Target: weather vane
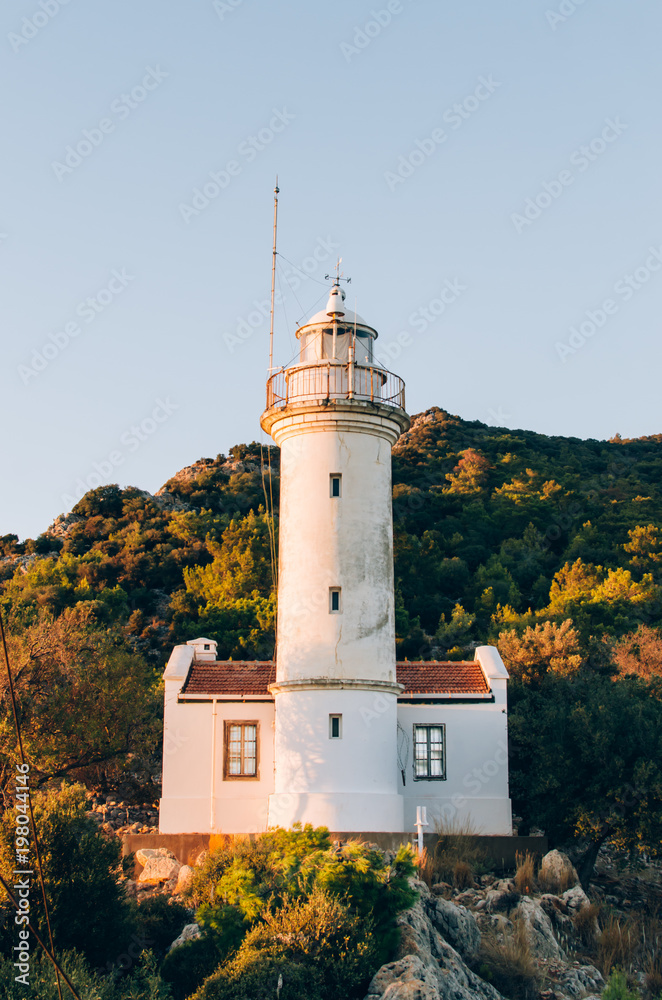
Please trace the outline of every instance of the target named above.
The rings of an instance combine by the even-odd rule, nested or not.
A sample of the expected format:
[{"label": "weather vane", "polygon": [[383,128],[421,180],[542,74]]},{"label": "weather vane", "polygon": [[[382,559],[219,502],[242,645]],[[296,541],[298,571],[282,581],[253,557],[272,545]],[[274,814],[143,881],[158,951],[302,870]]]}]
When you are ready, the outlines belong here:
[{"label": "weather vane", "polygon": [[339,285],[341,281],[345,281],[347,284],[351,283],[351,278],[349,277],[345,278],[340,270],[340,266],[342,262],[342,258],[338,257],[336,267],[336,272],[335,277],[328,272],[325,276],[325,280],[329,280],[332,276],[334,279],[334,284]]}]

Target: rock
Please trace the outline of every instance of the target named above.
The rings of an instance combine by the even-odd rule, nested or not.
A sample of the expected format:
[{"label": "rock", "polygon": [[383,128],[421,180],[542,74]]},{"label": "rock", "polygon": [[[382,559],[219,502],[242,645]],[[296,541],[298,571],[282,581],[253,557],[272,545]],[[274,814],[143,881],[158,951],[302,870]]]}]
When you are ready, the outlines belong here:
[{"label": "rock", "polygon": [[126,896],[129,898],[136,898],[138,889],[136,882],[132,880],[128,879],[124,882]]},{"label": "rock", "polygon": [[530,948],[536,958],[565,961],[566,957],[555,937],[550,919],[539,904],[528,898],[523,898],[514,910],[512,916],[522,922]]},{"label": "rock", "polygon": [[183,865],[179,871],[175,889],[175,892],[179,894],[187,889],[191,882],[194,873],[194,869],[187,865]]},{"label": "rock", "polygon": [[177,947],[179,947],[187,941],[194,940],[200,937],[201,933],[199,925],[196,923],[192,923],[185,926],[180,934],[172,943],[166,951],[170,951]]},{"label": "rock", "polygon": [[579,884],[563,893],[562,898],[571,912],[575,913],[584,908],[590,905],[590,900]]},{"label": "rock", "polygon": [[[425,884],[413,879],[412,884],[420,894],[420,898],[412,908],[398,915],[397,921],[401,934],[397,959],[378,970],[370,984],[366,1000],[503,1000],[495,989],[472,972],[457,951],[444,940],[429,916],[428,908],[435,909],[441,898],[432,895]],[[444,900],[450,908],[455,905]]]},{"label": "rock", "polygon": [[159,856],[159,853],[157,849],[141,848],[135,852],[136,859],[138,863],[144,866],[147,862],[148,859]]},{"label": "rock", "polygon": [[208,850],[203,850],[197,857],[195,861],[195,866],[200,867],[204,864],[209,854]]},{"label": "rock", "polygon": [[594,993],[601,991],[604,986],[604,980],[598,969],[590,965],[577,967],[571,967],[559,977],[558,984],[564,993],[573,998],[583,997],[588,991]]},{"label": "rock", "polygon": [[440,995],[436,976],[433,969],[425,966],[418,957],[408,955],[399,961],[382,966],[374,976],[368,988],[368,993],[365,1000],[412,1000],[439,1000]]},{"label": "rock", "polygon": [[455,948],[463,958],[469,959],[474,957],[480,948],[481,936],[476,920],[471,912],[462,905],[457,905],[439,896],[434,896],[426,902],[426,911],[433,925],[447,942]]},{"label": "rock", "polygon": [[579,878],[575,868],[567,855],[557,850],[552,850],[543,856],[538,880],[549,889],[560,891],[579,884]]},{"label": "rock", "polygon": [[176,884],[177,877],[182,866],[175,858],[164,856],[157,856],[155,857],[147,858],[144,868],[139,877],[139,882],[168,882],[172,880],[173,889]]}]

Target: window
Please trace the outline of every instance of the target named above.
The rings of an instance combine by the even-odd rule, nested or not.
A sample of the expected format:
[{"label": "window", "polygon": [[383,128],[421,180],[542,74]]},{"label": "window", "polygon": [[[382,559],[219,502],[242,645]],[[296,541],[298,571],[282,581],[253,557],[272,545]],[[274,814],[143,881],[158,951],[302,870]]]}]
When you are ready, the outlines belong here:
[{"label": "window", "polygon": [[225,722],[225,750],[224,779],[245,778],[258,778],[258,722]]},{"label": "window", "polygon": [[445,725],[414,725],[414,779],[446,780]]},{"label": "window", "polygon": [[341,474],[331,474],[330,479],[330,496],[333,498],[341,498],[341,483],[342,479]]},{"label": "window", "polygon": [[342,714],[333,714],[329,716],[329,738],[334,739],[340,739],[342,736]]},{"label": "window", "polygon": [[206,643],[205,643],[203,647],[205,651],[210,650],[210,644]]},{"label": "window", "polygon": [[329,593],[329,609],[330,613],[340,613],[341,609],[341,602],[340,600],[341,592],[340,588],[330,588]]}]

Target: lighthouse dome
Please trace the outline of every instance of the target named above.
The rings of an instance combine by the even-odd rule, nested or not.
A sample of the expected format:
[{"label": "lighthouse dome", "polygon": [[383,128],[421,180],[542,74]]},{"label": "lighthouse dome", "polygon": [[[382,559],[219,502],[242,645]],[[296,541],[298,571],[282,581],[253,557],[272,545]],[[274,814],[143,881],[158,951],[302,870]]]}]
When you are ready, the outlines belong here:
[{"label": "lighthouse dome", "polygon": [[363,318],[345,306],[345,291],[337,284],[331,288],[325,308],[319,311],[297,329],[296,335],[300,342],[300,350],[299,363],[311,363],[323,360],[335,360],[341,362],[348,362],[350,346],[354,346],[356,362],[360,364],[373,364],[373,343],[378,335],[376,330],[367,324]]}]

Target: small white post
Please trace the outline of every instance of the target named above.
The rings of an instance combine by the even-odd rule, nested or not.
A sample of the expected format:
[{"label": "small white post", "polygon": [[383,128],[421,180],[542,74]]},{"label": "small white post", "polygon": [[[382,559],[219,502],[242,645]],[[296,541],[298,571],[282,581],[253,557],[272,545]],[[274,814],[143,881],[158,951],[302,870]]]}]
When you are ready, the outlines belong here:
[{"label": "small white post", "polygon": [[423,828],[429,825],[427,821],[427,811],[425,806],[417,806],[416,821],[415,825],[416,825],[418,836],[418,849],[419,857],[422,856],[424,843],[424,835]]}]

